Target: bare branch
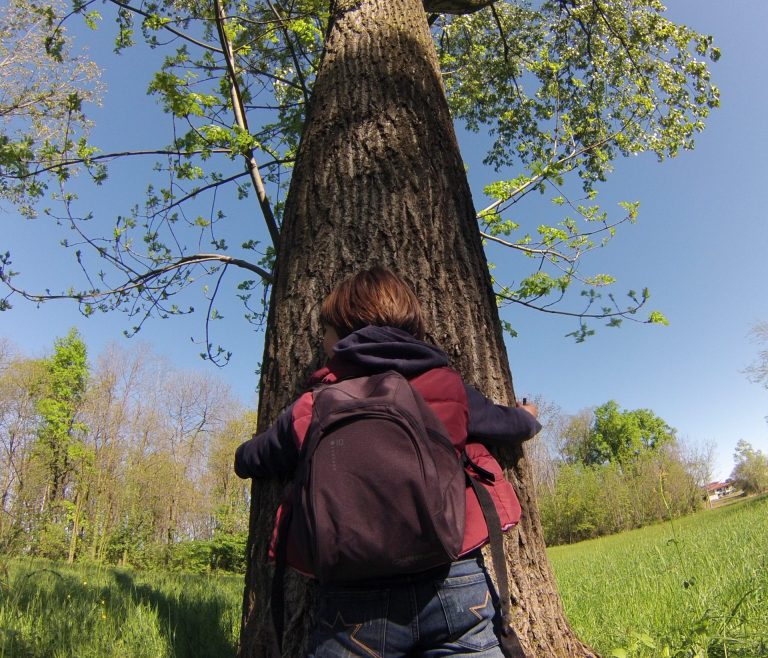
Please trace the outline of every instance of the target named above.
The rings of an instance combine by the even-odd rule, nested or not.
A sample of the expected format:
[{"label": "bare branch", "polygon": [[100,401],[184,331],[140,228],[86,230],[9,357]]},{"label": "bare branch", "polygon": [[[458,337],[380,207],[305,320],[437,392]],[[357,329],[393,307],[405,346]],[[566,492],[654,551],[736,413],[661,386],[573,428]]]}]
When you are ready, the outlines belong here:
[{"label": "bare branch", "polygon": [[[615,317],[622,317],[631,321],[644,324],[650,322],[647,320],[640,320],[631,316],[644,306],[647,300],[645,297],[633,306],[627,309],[608,312],[596,313],[567,311],[549,308],[549,304],[541,306],[523,300],[501,292],[495,292],[497,297],[507,302],[518,304],[536,310],[551,314],[567,316],[571,317],[597,319],[607,319]],[[590,300],[587,309],[592,306],[595,300]]]},{"label": "bare branch", "polygon": [[167,274],[186,266],[200,264],[208,262],[217,262],[238,267],[255,273],[264,281],[269,284],[273,283],[272,274],[260,267],[248,261],[221,254],[208,254],[202,253],[180,258],[164,266],[146,271],[128,279],[124,284],[108,290],[97,290],[73,292],[57,294],[43,293],[31,293],[12,284],[11,276],[0,266],[0,280],[12,291],[30,301],[38,303],[60,299],[71,299],[81,302],[99,302],[110,296],[124,295],[130,292],[143,289],[152,281]]},{"label": "bare branch", "polygon": [[230,357],[225,355],[224,362],[220,363],[217,356],[213,355],[211,351],[210,333],[209,329],[213,311],[213,305],[228,265],[225,264],[218,278],[209,302],[208,312],[206,316],[205,326],[206,346],[206,352],[210,361],[218,367],[222,367],[228,363]]},{"label": "bare branch", "polygon": [[179,206],[188,200],[194,198],[204,192],[229,183],[248,175],[248,172],[242,172],[223,179],[217,180],[198,188],[196,188],[184,196],[175,200],[154,213],[152,214],[155,215],[164,213],[175,207]]}]

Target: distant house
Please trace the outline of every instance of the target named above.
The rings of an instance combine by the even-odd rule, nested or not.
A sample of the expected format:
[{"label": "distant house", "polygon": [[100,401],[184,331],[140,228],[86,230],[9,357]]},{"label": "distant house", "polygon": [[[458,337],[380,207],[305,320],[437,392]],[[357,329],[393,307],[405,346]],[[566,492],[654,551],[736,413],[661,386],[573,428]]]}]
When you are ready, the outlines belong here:
[{"label": "distant house", "polygon": [[706,494],[709,501],[716,501],[734,492],[735,490],[732,480],[728,479],[724,482],[711,482],[705,486]]}]

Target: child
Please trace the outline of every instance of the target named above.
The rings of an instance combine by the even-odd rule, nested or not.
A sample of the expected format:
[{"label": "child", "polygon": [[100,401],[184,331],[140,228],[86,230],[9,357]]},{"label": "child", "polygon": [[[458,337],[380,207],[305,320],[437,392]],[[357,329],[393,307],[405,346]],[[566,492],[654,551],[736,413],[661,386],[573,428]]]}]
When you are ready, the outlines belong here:
[{"label": "child", "polygon": [[[409,380],[441,420],[458,452],[465,449],[474,462],[500,474],[500,469],[483,444],[507,445],[533,437],[540,429],[535,405],[498,406],[463,381],[448,365],[448,358],[441,349],[424,341],[425,329],[420,304],[410,287],[394,273],[382,267],[373,267],[342,281],[323,302],[320,318],[325,329],[323,345],[329,363],[312,376],[312,384],[331,383],[347,378],[395,370]],[[494,604],[479,549],[488,539],[488,529],[473,493],[468,488],[465,536],[459,560],[426,572],[346,585],[320,585],[318,622],[309,643],[309,657],[362,656],[386,658],[409,655],[469,655],[485,658],[503,657],[493,626]],[[309,391],[282,413],[272,427],[243,444],[236,450],[235,471],[242,479],[293,475],[312,414],[312,399]],[[519,519],[519,507],[511,486],[501,478],[491,492],[505,530]]]}]

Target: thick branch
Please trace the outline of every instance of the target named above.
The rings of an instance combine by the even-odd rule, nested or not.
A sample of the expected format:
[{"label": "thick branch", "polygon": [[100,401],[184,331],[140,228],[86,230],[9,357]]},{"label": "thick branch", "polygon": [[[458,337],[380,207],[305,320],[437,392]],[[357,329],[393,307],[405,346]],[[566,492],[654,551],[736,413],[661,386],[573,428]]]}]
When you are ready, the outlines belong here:
[{"label": "thick branch", "polygon": [[[237,78],[236,67],[232,46],[226,34],[225,27],[226,14],[219,0],[215,0],[216,18],[216,25],[226,62],[230,84],[230,92],[234,114],[238,127],[245,132],[249,134],[247,119]],[[279,229],[270,205],[259,169],[253,154],[253,150],[249,149],[244,156],[247,168],[258,197],[259,203],[273,243],[273,247],[277,250],[279,243]]]},{"label": "thick branch", "polygon": [[423,0],[424,9],[429,13],[466,14],[473,13],[491,4],[496,0]]}]

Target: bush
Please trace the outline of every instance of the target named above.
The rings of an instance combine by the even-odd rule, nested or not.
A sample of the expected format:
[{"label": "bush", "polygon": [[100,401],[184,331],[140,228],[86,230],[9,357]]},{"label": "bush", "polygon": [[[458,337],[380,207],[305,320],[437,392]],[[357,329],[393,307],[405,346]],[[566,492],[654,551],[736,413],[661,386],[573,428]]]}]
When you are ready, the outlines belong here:
[{"label": "bush", "polygon": [[623,467],[615,463],[586,466],[582,464],[562,464],[558,470],[553,489],[539,491],[539,501],[542,523],[547,544],[552,545],[570,543],[643,526],[668,518],[690,513],[702,506],[699,487],[673,448],[641,454],[632,464]]}]

